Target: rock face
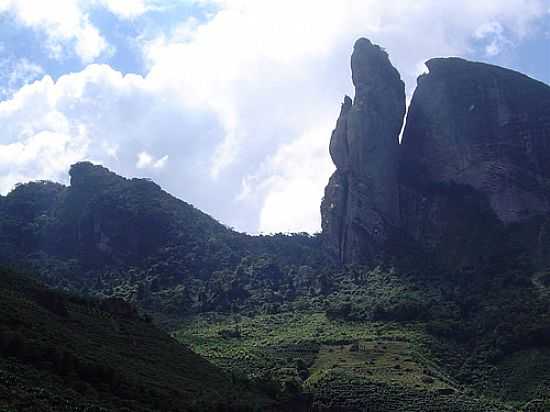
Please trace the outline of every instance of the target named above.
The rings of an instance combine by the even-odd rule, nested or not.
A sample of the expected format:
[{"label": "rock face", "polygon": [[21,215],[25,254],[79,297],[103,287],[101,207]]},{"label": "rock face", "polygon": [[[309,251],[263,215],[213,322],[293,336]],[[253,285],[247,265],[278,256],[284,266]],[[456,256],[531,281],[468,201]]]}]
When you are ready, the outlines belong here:
[{"label": "rock face", "polygon": [[[326,247],[342,263],[365,263],[390,254],[390,247],[422,249],[452,267],[475,265],[491,254],[503,253],[503,240],[514,230],[530,242],[534,249],[545,236],[547,223],[541,224],[550,209],[550,87],[516,72],[498,67],[457,58],[433,59],[427,62],[429,73],[420,76],[409,110],[402,143],[397,142],[406,105],[403,84],[384,51],[362,38],[356,43],[352,59],[353,80],[356,90],[354,101],[346,97],[330,143],[330,154],[337,168],[326,189],[322,206],[323,236]],[[517,231],[517,224],[529,230]]]},{"label": "rock face", "polygon": [[405,112],[405,98],[404,85],[397,70],[392,66],[386,52],[366,39],[359,39],[355,44],[351,62],[353,81],[356,93],[354,101],[346,96],[330,144],[330,153],[337,169],[329,181],[321,208],[323,220],[323,231],[326,235],[326,244],[330,251],[342,261],[355,261],[363,256],[374,257],[382,248],[400,222],[398,176],[399,144],[398,138],[402,125]]},{"label": "rock face", "polygon": [[429,74],[421,76],[412,101],[402,144],[404,175],[431,182],[454,182],[471,186],[486,195],[492,208],[501,220],[506,223],[516,222],[549,211],[550,167],[550,87],[513,71],[485,64],[469,62],[458,58],[428,60]]}]

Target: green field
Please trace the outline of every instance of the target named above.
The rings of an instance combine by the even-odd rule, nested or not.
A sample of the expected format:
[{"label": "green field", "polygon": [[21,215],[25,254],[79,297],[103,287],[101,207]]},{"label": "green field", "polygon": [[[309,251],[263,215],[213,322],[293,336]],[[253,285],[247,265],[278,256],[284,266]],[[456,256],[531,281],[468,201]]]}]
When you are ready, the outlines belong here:
[{"label": "green field", "polygon": [[433,338],[426,334],[423,323],[408,324],[330,320],[324,313],[308,312],[287,313],[249,317],[237,315],[207,314],[187,319],[175,333],[177,339],[222,368],[244,374],[253,379],[269,383],[280,390],[280,397],[301,392],[310,397],[317,408],[346,408],[351,410],[458,411],[504,411],[518,409],[497,400],[484,398],[474,385],[466,386],[454,379],[451,374],[432,360],[436,357],[429,351]]}]

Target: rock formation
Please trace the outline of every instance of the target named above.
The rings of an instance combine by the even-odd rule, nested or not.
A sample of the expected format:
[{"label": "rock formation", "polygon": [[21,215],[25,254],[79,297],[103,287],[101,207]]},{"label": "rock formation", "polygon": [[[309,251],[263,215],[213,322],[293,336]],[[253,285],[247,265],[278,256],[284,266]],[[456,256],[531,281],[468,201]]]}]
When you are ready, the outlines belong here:
[{"label": "rock formation", "polygon": [[404,85],[397,71],[391,64],[386,52],[366,39],[359,39],[355,45],[351,61],[352,77],[356,94],[353,102],[346,96],[330,144],[330,154],[337,168],[327,187],[322,205],[323,227],[329,250],[342,261],[355,261],[363,256],[374,257],[381,250],[400,220],[398,178],[399,143],[398,139],[405,112],[405,98]]},{"label": "rock formation", "polygon": [[[357,91],[354,101],[346,97],[330,143],[330,154],[337,168],[327,187],[321,208],[325,247],[342,263],[366,263],[393,253],[388,250],[394,245],[400,250],[411,247],[428,252],[435,259],[453,267],[475,265],[493,254],[503,253],[503,241],[510,237],[510,230],[536,248],[545,236],[547,223],[540,223],[550,210],[550,87],[517,72],[486,64],[470,62],[459,58],[438,58],[426,62],[429,73],[420,76],[409,110],[402,143],[397,142],[405,107],[404,89],[398,73],[391,65],[385,52],[365,39],[360,39],[355,46],[352,58],[353,82]],[[516,224],[530,229],[518,232]]]},{"label": "rock formation", "polygon": [[411,105],[402,144],[404,175],[431,182],[454,182],[471,186],[486,195],[492,208],[501,220],[506,223],[516,222],[541,213],[546,213],[550,208],[550,87],[516,72],[491,65],[470,62],[456,58],[438,58],[426,62],[429,73],[420,77]]}]

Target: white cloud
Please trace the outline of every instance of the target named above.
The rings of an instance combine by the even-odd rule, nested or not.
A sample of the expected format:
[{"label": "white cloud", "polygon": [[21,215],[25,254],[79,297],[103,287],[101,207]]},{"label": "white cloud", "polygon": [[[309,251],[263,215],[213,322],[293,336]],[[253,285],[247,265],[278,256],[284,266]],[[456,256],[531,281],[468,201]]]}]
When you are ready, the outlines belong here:
[{"label": "white cloud", "polygon": [[103,141],[102,143],[101,141],[101,146],[104,151],[106,155],[114,159],[114,160],[118,160],[118,153],[120,146],[116,143],[111,142],[107,141]]},{"label": "white cloud", "polygon": [[0,59],[0,98],[5,98],[10,96],[18,89],[36,79],[44,74],[44,70],[41,66],[34,63],[25,58],[15,59],[10,58]]},{"label": "white cloud", "polygon": [[[338,103],[345,92],[350,93],[349,55],[353,41],[360,36],[369,36],[387,48],[407,83],[409,93],[413,90],[420,62],[438,55],[468,55],[473,49],[473,40],[481,40],[482,27],[491,27],[483,33],[487,52],[495,53],[512,44],[504,36],[504,30],[518,40],[527,35],[532,21],[544,13],[544,1],[525,0],[444,2],[433,0],[383,2],[346,0],[341,2],[242,0],[213,0],[206,3],[215,4],[221,9],[207,24],[197,25],[197,21],[185,22],[173,37],[161,36],[147,45],[146,52],[150,68],[148,79],[166,91],[175,93],[190,107],[205,108],[217,114],[225,129],[225,138],[214,150],[209,167],[211,177],[218,178],[234,168],[239,168],[244,175],[241,191],[235,198],[243,204],[246,200],[262,205],[258,227],[265,231],[318,227],[318,209],[322,183],[328,179],[328,140],[337,115]],[[324,148],[311,154],[312,147],[293,143],[312,135],[312,129]],[[289,146],[296,150],[293,163],[276,160]],[[294,164],[308,164],[317,174],[312,176]],[[258,164],[268,171],[257,173]],[[246,167],[251,157],[254,167]],[[313,189],[317,195],[307,195]]]},{"label": "white cloud", "polygon": [[153,160],[152,156],[150,155],[146,152],[140,152],[138,155],[138,159],[136,165],[137,168],[142,169],[148,167],[152,164]]},{"label": "white cloud", "polygon": [[65,174],[68,165],[82,159],[86,151],[88,141],[85,128],[80,128],[77,133],[69,133],[61,131],[46,130],[40,131],[26,139],[14,143],[0,144],[0,191],[5,193],[13,188],[16,183],[32,180],[37,178],[55,180],[66,180]]},{"label": "white cloud", "polygon": [[[186,20],[169,35],[160,36],[145,45],[144,53],[150,70],[146,76],[123,75],[107,66],[91,65],[81,72],[61,77],[56,83],[47,77],[24,88],[7,101],[0,103],[0,144],[18,155],[0,159],[0,175],[59,179],[75,158],[90,158],[126,175],[151,174],[169,191],[214,215],[225,223],[247,231],[315,231],[319,229],[319,203],[332,168],[328,153],[328,144],[343,95],[352,93],[349,59],[353,42],[358,36],[367,36],[385,47],[406,81],[410,94],[423,61],[430,57],[445,55],[471,56],[480,41],[491,53],[491,45],[499,31],[507,40],[494,46],[501,48],[520,43],[548,8],[548,0],[500,0],[449,2],[429,0],[382,2],[373,0],[312,1],[224,0],[200,0],[214,5],[218,11],[207,21]],[[126,9],[126,2],[116,2],[106,6],[121,18],[132,19],[153,3],[136,2],[136,9]],[[35,159],[57,158],[58,162],[33,169],[31,160],[18,145],[27,146],[26,153],[37,153]],[[86,8],[82,8],[75,27],[85,25]],[[7,190],[8,181],[0,189]]]},{"label": "white cloud", "polygon": [[67,44],[73,44],[74,51],[84,63],[90,62],[106,51],[108,46],[105,40],[96,27],[90,23],[88,15],[78,0],[56,0],[55,5],[51,2],[40,0],[0,0],[0,12],[11,12],[19,23],[27,27],[45,32],[47,38],[45,44],[49,51],[51,56],[55,58],[61,58]]},{"label": "white cloud", "polygon": [[56,0],[52,2],[41,0],[0,0],[0,13],[10,12],[19,23],[26,27],[43,32],[46,36],[44,45],[52,58],[63,59],[69,49],[80,58],[83,63],[90,63],[104,53],[113,53],[114,49],[107,42],[98,29],[90,21],[89,13],[95,8],[102,7],[108,10],[119,18],[129,20],[134,19],[152,10],[162,9],[161,3],[157,0]]},{"label": "white cloud", "polygon": [[[108,111],[113,109],[113,101],[120,97],[129,88],[134,96],[140,93],[139,78],[135,76],[123,76],[106,66],[90,66],[81,73],[63,76],[55,83],[48,75],[41,80],[25,86],[10,99],[0,103],[0,125],[3,132],[0,138],[0,174],[3,178],[0,187],[0,191],[6,193],[16,182],[39,178],[65,181],[68,167],[73,163],[88,157],[103,159],[116,153],[116,144],[99,145],[100,138],[105,135],[110,126],[105,113],[98,113],[98,106]],[[98,121],[106,120],[105,129],[98,128],[96,123]],[[122,143],[123,139],[115,139]]]},{"label": "white cloud", "polygon": [[33,80],[40,76],[44,74],[44,70],[41,66],[31,62],[25,58],[17,60],[15,64],[12,72],[10,73],[9,84],[13,86],[19,82],[22,82],[26,84],[31,80]]},{"label": "white cloud", "polygon": [[114,14],[119,17],[123,19],[131,19],[135,18],[144,14],[151,9],[151,5],[147,4],[146,0],[99,0],[99,4],[106,8]]},{"label": "white cloud", "polygon": [[162,169],[165,167],[168,160],[168,155],[165,155],[155,161],[153,165],[153,168],[158,169]]},{"label": "white cloud", "polygon": [[168,159],[168,155],[163,156],[157,160],[151,155],[145,151],[141,151],[137,156],[137,160],[136,167],[139,169],[145,169],[149,168],[156,169],[163,169],[165,166]]},{"label": "white cloud", "polygon": [[315,129],[307,131],[294,142],[281,146],[277,151],[267,162],[264,169],[259,176],[255,176],[255,180],[261,184],[261,189],[264,193],[264,200],[260,216],[259,231],[266,233],[307,231],[311,233],[319,231],[321,221],[319,211],[324,189],[327,183],[327,178],[334,169],[332,163],[326,155],[327,149],[327,141],[326,132],[332,125],[326,124]]},{"label": "white cloud", "polygon": [[488,42],[485,47],[485,54],[488,56],[495,56],[501,53],[504,48],[508,46],[513,46],[513,42],[508,39],[504,33],[504,29],[500,23],[494,21],[492,22],[484,23],[476,29],[474,36],[480,40],[485,40]]},{"label": "white cloud", "polygon": [[[106,65],[90,65],[82,72],[62,76],[55,82],[48,76],[24,87],[7,100],[0,102],[0,177],[0,193],[7,193],[15,183],[36,179],[50,179],[66,182],[68,168],[74,162],[85,159],[101,163],[126,176],[153,175],[163,185],[187,200],[203,202],[210,197],[208,183],[210,179],[207,173],[201,176],[201,159],[207,159],[211,154],[211,149],[221,137],[215,119],[207,113],[191,112],[177,100],[158,91],[153,83],[137,75],[123,75]],[[218,192],[224,197],[230,194],[223,188],[228,185],[224,181]],[[186,193],[181,188],[193,188]],[[209,144],[209,138],[218,140]]]}]

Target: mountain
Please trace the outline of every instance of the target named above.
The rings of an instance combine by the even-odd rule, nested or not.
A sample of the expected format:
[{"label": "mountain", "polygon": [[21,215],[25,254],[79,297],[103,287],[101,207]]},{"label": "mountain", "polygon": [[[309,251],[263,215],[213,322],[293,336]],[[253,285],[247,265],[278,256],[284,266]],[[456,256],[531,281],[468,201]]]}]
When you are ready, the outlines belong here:
[{"label": "mountain", "polygon": [[[80,346],[94,363],[117,365],[147,383],[158,380],[158,394],[136,400],[136,407],[167,408],[152,404],[191,363],[209,361],[203,369],[219,376],[219,383],[208,374],[178,386],[182,390],[202,382],[206,388],[229,388],[205,399],[233,401],[235,389],[244,403],[231,406],[321,411],[550,411],[550,241],[548,195],[549,86],[510,70],[456,58],[428,60],[429,72],[421,76],[407,113],[405,87],[386,50],[366,39],[356,41],[351,59],[355,98],[345,97],[328,149],[337,169],[328,182],[321,206],[322,233],[257,236],[237,233],[183,201],[178,200],[147,179],[127,179],[86,161],[72,166],[70,187],[44,181],[19,185],[0,201],[0,263],[28,271],[57,291],[34,293],[24,289],[29,279],[22,280],[7,295],[22,292],[24,297],[9,302],[18,320],[37,315],[29,324],[48,325],[47,341],[57,332],[75,344],[64,349],[76,357]],[[14,390],[29,394],[41,362],[31,361],[32,373],[26,376],[25,355],[12,357]],[[85,401],[117,406],[126,399],[109,389],[80,378],[77,386],[87,388]],[[129,354],[118,329],[107,320],[130,315],[130,337],[147,333],[149,344]],[[137,362],[161,356],[158,352],[186,351],[169,362]],[[7,325],[9,337],[19,330],[31,342],[37,339],[32,328]],[[53,394],[73,390],[72,381],[66,379],[55,387],[44,387]],[[180,347],[152,325],[158,325],[186,347]],[[100,343],[87,334],[102,327]],[[57,376],[55,360],[48,373]],[[113,352],[126,354],[112,362]]]},{"label": "mountain", "polygon": [[413,97],[403,138],[403,170],[406,175],[414,176],[417,181],[444,183],[452,182],[470,186],[484,195],[500,221],[507,223],[520,222],[534,216],[548,214],[550,207],[548,199],[548,183],[550,173],[548,140],[550,136],[550,86],[513,71],[491,65],[471,62],[456,58],[431,59],[426,64],[430,72],[418,78],[418,86]]},{"label": "mountain", "polygon": [[44,288],[29,277],[6,270],[0,270],[0,388],[0,411],[100,411],[117,410],[121,411],[182,410],[251,410],[259,405],[269,409],[272,401],[252,389],[247,381],[239,381],[209,363],[158,329],[131,306],[123,301],[115,299],[100,301],[80,298]]},{"label": "mountain", "polygon": [[67,187],[51,182],[42,181],[19,185],[5,197],[0,198],[0,260],[38,274],[43,281],[53,287],[100,297],[117,296],[137,303],[165,321],[189,313],[210,310],[230,310],[234,306],[260,306],[266,303],[265,291],[280,290],[290,296],[299,285],[288,285],[293,275],[303,266],[310,266],[323,260],[318,237],[303,234],[267,236],[251,236],[233,231],[187,203],[175,198],[148,179],[126,179],[101,166],[82,161],[70,167],[71,185]]},{"label": "mountain", "polygon": [[[84,269],[118,265],[139,264],[147,257],[173,245],[180,245],[191,252],[198,244],[204,244],[211,237],[230,237],[233,233],[215,220],[186,203],[176,199],[161,190],[159,186],[146,179],[126,179],[111,172],[104,167],[84,162],[73,165],[70,170],[71,186],[67,188],[50,182],[36,182],[19,186],[6,196],[3,202],[3,213],[9,220],[4,223],[3,232],[18,240],[18,252],[20,256],[40,251],[52,256],[68,259],[77,258]],[[207,270],[200,261],[195,265],[203,270]]]},{"label": "mountain", "polygon": [[[330,153],[336,168],[327,186],[321,207],[324,249],[342,264],[390,267],[399,274],[397,283],[381,283],[371,275],[359,274],[351,295],[329,312],[333,316],[349,319],[396,321],[414,320],[424,324],[431,359],[437,359],[451,377],[466,385],[485,385],[484,395],[512,402],[517,409],[535,393],[532,385],[542,385],[549,378],[528,359],[536,359],[542,369],[547,363],[549,320],[546,314],[549,303],[546,287],[541,283],[548,273],[549,176],[550,136],[550,87],[519,73],[495,66],[453,58],[432,59],[426,63],[429,72],[420,76],[407,115],[401,144],[398,139],[403,125],[405,99],[403,83],[384,50],[363,38],[355,43],[351,63],[355,93],[354,101],[346,96],[330,144]],[[389,296],[374,298],[379,292],[372,289],[373,282]],[[542,390],[537,396],[545,400],[549,395]],[[521,383],[510,376],[523,376]]]},{"label": "mountain", "polygon": [[519,73],[503,68],[456,58],[437,58],[426,62],[429,72],[420,76],[407,115],[401,145],[399,139],[404,119],[405,97],[403,83],[384,50],[364,38],[355,44],[352,60],[353,81],[356,91],[354,102],[346,96],[330,145],[330,152],[337,169],[327,185],[322,207],[324,245],[341,263],[365,263],[395,258],[404,253],[408,256],[422,254],[445,270],[483,267],[487,262],[504,254],[526,254],[539,269],[547,264],[548,248],[547,244],[550,171],[550,87]]}]

